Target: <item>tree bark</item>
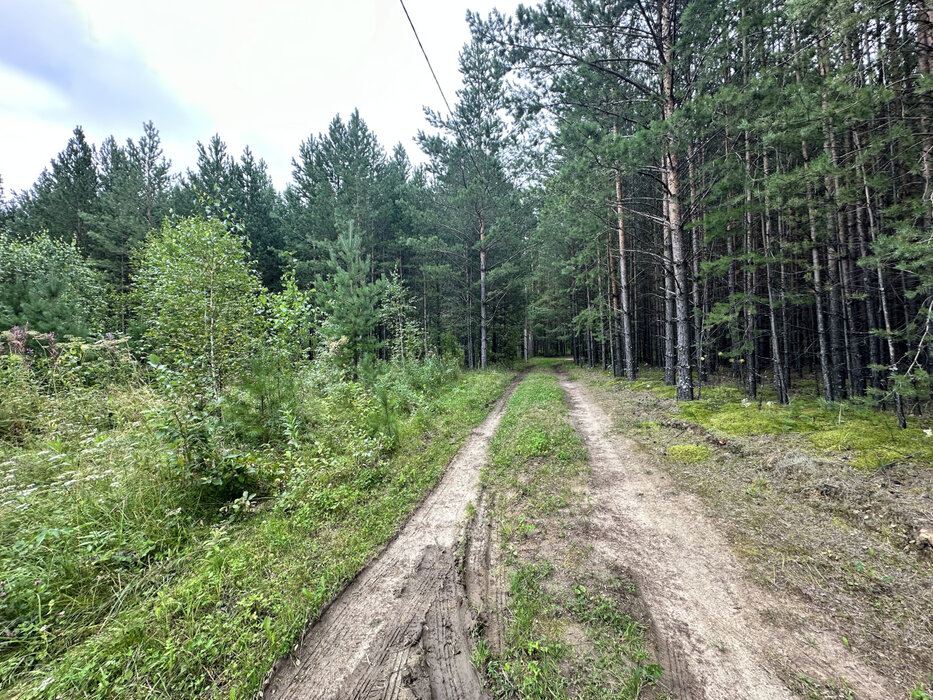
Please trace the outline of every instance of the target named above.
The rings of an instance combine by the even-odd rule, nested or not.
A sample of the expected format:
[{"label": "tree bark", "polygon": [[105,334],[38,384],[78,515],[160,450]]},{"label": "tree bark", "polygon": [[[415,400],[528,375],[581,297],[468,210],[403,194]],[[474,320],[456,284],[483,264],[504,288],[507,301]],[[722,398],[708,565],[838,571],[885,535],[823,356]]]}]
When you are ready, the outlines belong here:
[{"label": "tree bark", "polygon": [[481,212],[479,222],[479,226],[480,248],[479,252],[480,258],[480,310],[481,334],[480,365],[481,369],[486,369],[487,365],[487,291],[486,287],[487,265],[487,256],[488,252],[486,244],[486,231],[485,220]]},{"label": "tree bark", "polygon": [[[664,172],[668,203],[668,226],[670,231],[672,260],[675,289],[677,340],[677,401],[693,401],[693,380],[690,359],[690,318],[688,292],[688,277],[686,267],[680,204],[679,158],[673,134],[669,131],[665,141]],[[663,118],[666,123],[673,117],[676,106],[674,89],[673,60],[675,37],[675,25],[672,13],[673,0],[660,0],[661,50],[663,106]]]},{"label": "tree bark", "polygon": [[674,385],[676,381],[675,350],[676,340],[674,285],[669,219],[667,213],[669,205],[668,198],[665,194],[664,200],[665,220],[663,227],[663,255],[664,277],[664,373],[666,385]]},{"label": "tree bark", "polygon": [[615,180],[616,200],[616,222],[619,258],[619,298],[621,310],[622,332],[622,347],[624,358],[625,375],[628,380],[635,381],[637,374],[637,366],[634,352],[630,303],[629,278],[627,256],[623,201],[623,186],[621,174],[617,171]]},{"label": "tree bark", "polygon": [[[770,259],[773,255],[772,246],[772,224],[770,206],[770,198],[767,188],[765,188],[764,197],[765,206],[764,210],[763,241],[764,252],[768,259],[765,264],[771,335],[772,368],[775,389],[780,405],[789,403],[788,389],[780,347],[778,325]],[[763,157],[764,178],[768,178],[769,160],[766,152]]]},{"label": "tree bark", "polygon": [[[695,363],[698,374],[698,382],[702,383],[706,378],[704,361],[705,355],[703,331],[704,319],[704,306],[701,302],[700,279],[701,228],[698,224],[692,228],[692,277],[693,333],[695,356]],[[697,193],[697,174],[696,163],[697,153],[691,141],[688,147],[688,172],[690,195],[691,215],[702,220],[702,215],[697,210],[699,205]]]}]

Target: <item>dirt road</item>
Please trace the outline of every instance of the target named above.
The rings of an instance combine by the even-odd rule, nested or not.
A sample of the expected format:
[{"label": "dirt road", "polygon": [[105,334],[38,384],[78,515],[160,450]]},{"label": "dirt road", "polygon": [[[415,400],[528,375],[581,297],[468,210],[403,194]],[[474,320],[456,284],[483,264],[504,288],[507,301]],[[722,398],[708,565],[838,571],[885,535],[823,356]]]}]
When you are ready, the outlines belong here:
[{"label": "dirt road", "polygon": [[[592,511],[591,543],[601,563],[632,573],[646,604],[667,692],[681,700],[794,698],[777,669],[788,669],[853,692],[860,698],[897,698],[890,684],[862,663],[838,640],[822,632],[806,611],[747,581],[729,546],[696,497],[681,492],[637,443],[614,433],[611,420],[580,384],[560,375],[572,422],[589,450]],[[484,698],[483,683],[471,662],[470,632],[480,623],[495,650],[501,642],[501,621],[504,599],[496,532],[485,512],[478,481],[488,448],[519,378],[513,383],[456,455],[440,483],[392,542],[327,609],[306,634],[296,655],[278,662],[264,695],[275,700],[306,698]],[[769,621],[776,615],[803,621],[794,633]],[[467,526],[471,529],[463,551],[456,551]],[[467,525],[467,510],[472,502],[478,509]]]},{"label": "dirt road", "polygon": [[579,383],[562,376],[560,381],[569,405],[571,420],[588,447],[591,470],[594,546],[599,556],[633,574],[651,617],[653,633],[667,685],[677,698],[767,699],[796,697],[777,676],[776,668],[781,665],[813,679],[838,683],[843,678],[860,698],[896,698],[899,694],[836,640],[812,628],[791,633],[770,623],[763,614],[807,620],[807,612],[747,581],[724,537],[715,527],[698,498],[678,491],[671,480],[635,442],[614,433],[610,418]]},{"label": "dirt road", "polygon": [[508,401],[520,380],[519,376],[505,391],[481,425],[472,432],[449,466],[444,477],[382,554],[357,576],[308,631],[296,655],[279,662],[265,690],[265,699],[286,700],[313,698],[477,698],[483,696],[482,683],[471,664],[468,635],[473,623],[457,569],[457,544],[467,518],[467,505],[477,500],[479,473],[486,459],[489,443],[499,424]]}]

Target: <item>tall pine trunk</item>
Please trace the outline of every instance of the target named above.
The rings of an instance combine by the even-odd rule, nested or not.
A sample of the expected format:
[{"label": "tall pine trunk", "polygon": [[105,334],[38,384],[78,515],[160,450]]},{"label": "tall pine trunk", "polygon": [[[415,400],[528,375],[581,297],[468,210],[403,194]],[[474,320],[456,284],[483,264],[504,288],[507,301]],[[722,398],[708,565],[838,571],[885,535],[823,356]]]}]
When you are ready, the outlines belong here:
[{"label": "tall pine trunk", "polygon": [[479,252],[480,260],[480,319],[481,323],[480,354],[480,365],[481,369],[486,369],[487,365],[487,290],[486,286],[487,266],[487,256],[488,252],[486,244],[486,231],[485,220],[481,212],[479,222],[479,226],[480,248]]},{"label": "tall pine trunk", "polygon": [[[772,273],[772,266],[770,260],[773,256],[772,243],[772,225],[770,201],[767,185],[764,192],[763,237],[763,246],[766,259],[765,266],[771,336],[772,370],[774,379],[774,387],[780,404],[789,404],[789,399],[787,383],[779,340],[778,322]],[[768,176],[769,162],[767,151],[763,156],[763,167],[765,180]]]},{"label": "tall pine trunk", "polygon": [[[693,381],[690,357],[690,321],[688,276],[686,266],[680,203],[679,157],[673,135],[669,130],[665,142],[665,149],[663,169],[668,205],[668,225],[671,243],[671,260],[673,269],[677,335],[676,344],[677,363],[676,368],[677,400],[682,401],[693,400]],[[660,0],[663,118],[666,123],[674,116],[676,105],[674,88],[673,57],[675,38],[675,24],[673,14],[673,0]]]},{"label": "tall pine trunk", "polygon": [[621,325],[622,347],[624,358],[625,375],[628,380],[635,381],[637,374],[637,366],[635,360],[630,303],[629,279],[623,203],[623,186],[621,174],[617,172],[615,180],[616,200],[616,223],[619,259],[619,301],[621,309]]}]

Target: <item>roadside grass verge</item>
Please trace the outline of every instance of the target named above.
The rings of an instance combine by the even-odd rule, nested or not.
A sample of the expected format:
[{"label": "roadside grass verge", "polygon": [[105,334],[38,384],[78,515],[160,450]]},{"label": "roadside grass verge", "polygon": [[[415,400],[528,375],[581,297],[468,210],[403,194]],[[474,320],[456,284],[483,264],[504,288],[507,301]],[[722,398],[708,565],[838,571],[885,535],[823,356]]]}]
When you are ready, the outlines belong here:
[{"label": "roadside grass verge", "polygon": [[[388,398],[410,408],[390,418],[375,390],[351,383],[322,393],[312,382],[301,386],[307,429],[280,447],[259,452],[264,474],[274,481],[265,497],[236,499],[220,509],[163,469],[165,446],[144,419],[144,408],[160,399],[134,391],[102,393],[97,397],[110,408],[98,416],[74,418],[75,430],[62,432],[60,421],[28,443],[0,447],[1,475],[14,485],[0,502],[4,599],[15,598],[17,607],[2,609],[0,648],[0,694],[14,698],[140,698],[253,697],[276,659],[289,652],[306,627],[391,536],[436,481],[470,430],[481,421],[512,375],[491,371],[446,377],[428,387],[401,387],[407,394]],[[72,406],[47,408],[61,419],[82,415]]]},{"label": "roadside grass verge", "polygon": [[[495,520],[500,529],[508,587],[502,652],[495,653],[482,635],[476,640],[472,660],[484,674],[490,691],[497,698],[637,698],[661,677],[661,668],[652,663],[646,640],[646,628],[637,611],[637,594],[634,585],[608,572],[596,571],[586,533],[588,468],[585,449],[569,421],[562,391],[553,372],[532,372],[515,391],[491,446],[490,459],[481,481],[492,502]],[[535,363],[546,368],[556,363]]]},{"label": "roadside grass verge", "polygon": [[[908,691],[930,687],[929,668],[933,668],[933,553],[918,541],[919,528],[932,525],[930,482],[933,464],[924,456],[933,439],[925,437],[920,419],[911,418],[911,430],[898,432],[893,417],[856,405],[825,406],[815,399],[793,399],[790,408],[769,404],[765,393],[760,410],[757,402],[744,401],[740,390],[731,386],[704,386],[702,401],[677,405],[668,386],[660,389],[661,374],[644,370],[637,383],[612,379],[602,372],[577,369],[595,397],[611,415],[617,430],[638,441],[683,488],[702,496],[711,515],[719,521],[750,576],[764,586],[794,594],[844,644]],[[845,687],[844,679],[800,680],[798,668],[783,669],[786,682],[813,697],[845,697],[831,694]],[[789,628],[800,628],[801,619],[773,619]],[[842,442],[833,442],[843,433],[857,436]]]}]

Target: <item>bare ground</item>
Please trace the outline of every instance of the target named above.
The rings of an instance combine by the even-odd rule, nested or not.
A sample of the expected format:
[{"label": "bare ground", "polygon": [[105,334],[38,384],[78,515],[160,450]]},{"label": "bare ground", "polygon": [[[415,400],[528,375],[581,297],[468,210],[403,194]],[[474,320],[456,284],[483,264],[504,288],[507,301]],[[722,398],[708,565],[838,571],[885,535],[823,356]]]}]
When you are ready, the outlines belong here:
[{"label": "bare ground", "polygon": [[457,544],[466,520],[467,506],[477,498],[480,471],[485,462],[490,441],[503,415],[505,407],[521,377],[513,381],[486,418],[466,440],[439,483],[387,548],[337,597],[309,629],[294,655],[277,663],[263,696],[275,700],[295,700],[299,698],[482,698],[482,682],[471,664],[468,634],[475,624],[458,569]]},{"label": "bare ground", "polygon": [[[681,406],[650,391],[630,389],[624,380],[613,380],[604,373],[574,370],[612,421],[615,431],[637,439],[640,447],[682,490],[699,496],[715,526],[727,538],[748,579],[783,600],[796,602],[790,609],[762,609],[762,613],[776,625],[795,632],[802,626],[800,610],[805,611],[805,626],[816,627],[837,640],[898,688],[891,698],[921,698],[933,694],[933,549],[917,535],[924,525],[933,523],[931,465],[906,453],[900,461],[871,469],[852,466],[853,453],[818,449],[798,431],[743,435],[717,433],[681,417]],[[840,679],[813,679],[786,660],[777,664],[783,681],[805,698],[854,698]],[[709,453],[699,459],[671,458],[671,448],[684,443],[708,447]]]},{"label": "bare ground", "polygon": [[[652,630],[669,689],[677,698],[783,698],[795,696],[782,680],[781,668],[791,668],[808,677],[833,684],[842,679],[849,694],[864,698],[898,698],[896,686],[860,661],[837,637],[828,635],[806,609],[748,581],[733,552],[697,497],[684,493],[657,466],[656,461],[635,442],[615,434],[611,419],[581,385],[562,376],[560,381],[569,402],[571,419],[587,445],[592,470],[593,528],[596,552],[603,558],[633,573],[652,620]],[[775,614],[798,620],[797,630],[791,632],[770,622]]]}]

